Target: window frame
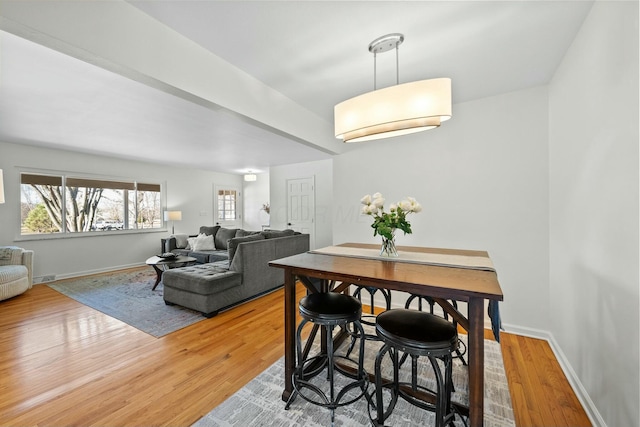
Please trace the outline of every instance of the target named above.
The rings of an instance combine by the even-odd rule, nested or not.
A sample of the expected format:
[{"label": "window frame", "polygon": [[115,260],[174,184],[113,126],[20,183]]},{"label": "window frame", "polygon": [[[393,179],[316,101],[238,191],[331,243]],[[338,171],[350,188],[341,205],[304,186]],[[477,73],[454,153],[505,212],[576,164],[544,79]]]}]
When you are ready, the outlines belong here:
[{"label": "window frame", "polygon": [[[70,172],[36,169],[19,169],[18,174],[18,181],[20,200],[17,208],[20,212],[18,217],[16,241],[40,240],[70,238],[120,235],[129,234],[167,232],[167,225],[162,214],[166,206],[166,183],[148,179],[137,179],[129,177],[120,177],[97,175],[78,172]],[[123,213],[123,223],[125,228],[113,230],[106,232],[100,230],[74,231],[69,231],[67,227],[66,214],[67,216],[68,181],[79,183],[86,181],[88,183],[103,182],[108,186],[100,188],[111,189],[115,186],[127,186],[122,196]],[[22,214],[22,186],[29,183],[23,183],[23,175],[31,175],[35,177],[50,177],[52,182],[61,179],[62,204],[61,208],[62,222],[62,230],[56,232],[46,233],[22,234],[23,219]],[[138,191],[152,191],[157,187],[159,196],[158,209],[159,226],[154,228],[138,228],[138,222],[134,219],[138,218],[139,206],[135,203],[133,215],[134,221],[130,224],[130,203],[131,199],[137,200]],[[98,221],[96,217],[94,225]]]}]

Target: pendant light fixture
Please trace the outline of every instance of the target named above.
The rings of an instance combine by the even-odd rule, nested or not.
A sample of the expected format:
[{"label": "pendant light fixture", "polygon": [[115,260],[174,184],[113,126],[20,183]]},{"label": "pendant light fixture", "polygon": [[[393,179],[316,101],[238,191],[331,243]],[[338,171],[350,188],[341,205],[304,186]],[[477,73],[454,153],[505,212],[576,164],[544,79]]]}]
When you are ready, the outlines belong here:
[{"label": "pendant light fixture", "polygon": [[[335,133],[337,138],[347,142],[367,141],[418,132],[439,127],[442,122],[451,119],[451,78],[439,78],[399,84],[398,46],[404,41],[404,35],[397,33],[393,33],[378,38],[369,44],[369,51],[374,54],[374,91],[344,101],[334,106]],[[396,50],[396,85],[378,90],[376,86],[376,55],[394,49]]]}]

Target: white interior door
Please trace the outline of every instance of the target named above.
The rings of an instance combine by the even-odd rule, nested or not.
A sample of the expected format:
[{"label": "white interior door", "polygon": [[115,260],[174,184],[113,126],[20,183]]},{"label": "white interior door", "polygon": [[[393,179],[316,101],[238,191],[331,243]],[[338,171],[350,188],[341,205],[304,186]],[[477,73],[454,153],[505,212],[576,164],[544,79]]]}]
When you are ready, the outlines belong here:
[{"label": "white interior door", "polygon": [[242,199],[240,190],[236,187],[227,185],[214,185],[214,192],[213,202],[214,208],[214,224],[219,225],[225,228],[240,228],[242,225]]},{"label": "white interior door", "polygon": [[314,176],[309,178],[287,179],[287,227],[299,232],[310,235],[310,248],[315,249],[315,193]]}]

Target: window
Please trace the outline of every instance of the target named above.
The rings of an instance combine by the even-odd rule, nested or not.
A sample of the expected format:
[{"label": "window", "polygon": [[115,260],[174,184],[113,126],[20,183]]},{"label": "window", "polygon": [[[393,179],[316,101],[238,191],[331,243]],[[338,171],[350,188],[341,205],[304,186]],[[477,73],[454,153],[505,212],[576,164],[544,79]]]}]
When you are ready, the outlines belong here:
[{"label": "window", "polygon": [[162,227],[161,213],[161,188],[159,184],[153,184],[88,178],[60,175],[47,175],[22,173],[21,178],[21,235],[36,235],[58,233],[104,232],[122,230],[157,228]]},{"label": "window", "polygon": [[57,233],[62,231],[62,209],[63,201],[62,180],[62,176],[53,176],[21,174],[21,235],[36,234]]},{"label": "window", "polygon": [[228,189],[224,190],[221,189],[217,191],[217,199],[218,221],[233,221],[237,219],[237,191]]},{"label": "window", "polygon": [[130,192],[129,197],[129,224],[136,224],[136,229],[158,228],[162,227],[161,208],[160,186],[155,184],[150,184],[138,183],[136,192]]}]

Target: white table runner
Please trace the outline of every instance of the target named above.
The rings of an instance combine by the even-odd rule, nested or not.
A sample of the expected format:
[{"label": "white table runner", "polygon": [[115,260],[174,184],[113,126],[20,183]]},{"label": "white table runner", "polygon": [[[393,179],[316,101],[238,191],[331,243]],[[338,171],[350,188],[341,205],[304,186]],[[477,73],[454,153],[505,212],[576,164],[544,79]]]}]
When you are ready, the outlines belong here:
[{"label": "white table runner", "polygon": [[398,257],[383,257],[379,255],[380,249],[361,248],[344,246],[330,246],[310,251],[312,253],[370,259],[421,264],[457,268],[463,268],[490,271],[496,271],[490,258],[483,256],[473,256],[450,254],[420,252],[406,251],[398,250]]}]

